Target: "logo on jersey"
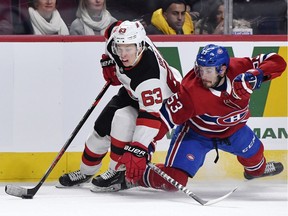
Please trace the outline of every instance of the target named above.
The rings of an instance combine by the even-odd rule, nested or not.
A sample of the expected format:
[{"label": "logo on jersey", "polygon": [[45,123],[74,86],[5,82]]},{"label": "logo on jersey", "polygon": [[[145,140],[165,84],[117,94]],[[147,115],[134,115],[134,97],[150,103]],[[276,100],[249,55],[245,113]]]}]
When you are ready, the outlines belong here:
[{"label": "logo on jersey", "polygon": [[[228,127],[236,125],[240,122],[244,122],[249,117],[248,113],[249,115],[248,105],[247,107],[241,110],[236,111],[224,116],[211,116],[207,114],[201,115],[202,116],[197,116],[197,119],[200,119],[206,126],[213,125],[223,126],[227,128]],[[191,118],[190,120],[194,126],[198,127],[200,130],[203,130],[203,124],[200,125],[202,125],[201,129],[196,124]]]},{"label": "logo on jersey", "polygon": [[186,157],[188,160],[193,161],[194,161],[195,157],[195,156],[191,154],[187,154]]},{"label": "logo on jersey", "polygon": [[222,117],[218,117],[216,121],[218,125],[225,126],[231,126],[235,125],[244,120],[248,117],[248,113],[249,113],[248,107],[245,107],[247,108],[234,112],[233,112],[227,115]]}]

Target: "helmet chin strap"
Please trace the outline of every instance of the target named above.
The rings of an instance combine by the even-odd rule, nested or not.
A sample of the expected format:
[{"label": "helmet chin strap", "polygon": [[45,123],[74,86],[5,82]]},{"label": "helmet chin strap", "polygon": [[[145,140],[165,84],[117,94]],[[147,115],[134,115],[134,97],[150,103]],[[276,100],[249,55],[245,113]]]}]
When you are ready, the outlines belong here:
[{"label": "helmet chin strap", "polygon": [[146,48],[147,47],[143,46],[141,51],[139,54],[137,50],[137,56],[131,66],[128,67],[134,67],[136,63],[137,63],[139,58],[146,49]]},{"label": "helmet chin strap", "polygon": [[218,86],[221,81],[221,80],[225,78],[225,76],[221,77],[220,75],[217,76],[217,80],[213,86],[210,87],[213,88],[218,87]]}]

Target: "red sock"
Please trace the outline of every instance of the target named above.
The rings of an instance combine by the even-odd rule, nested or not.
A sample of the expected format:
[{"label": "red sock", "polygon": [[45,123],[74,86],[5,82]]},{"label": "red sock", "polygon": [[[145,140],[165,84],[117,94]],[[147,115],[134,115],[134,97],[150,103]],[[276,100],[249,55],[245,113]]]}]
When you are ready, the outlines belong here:
[{"label": "red sock", "polygon": [[[160,176],[151,169],[147,169],[145,173],[144,178],[139,182],[140,186],[147,187],[151,187],[157,189],[161,189],[167,191],[177,191],[178,189]],[[164,164],[157,164],[155,165],[168,175],[184,186],[186,186],[188,179],[188,174],[185,172],[179,169],[171,167],[165,167]]]},{"label": "red sock", "polygon": [[251,157],[249,158],[237,157],[238,161],[244,166],[245,173],[246,173],[253,176],[259,176],[263,174],[265,170],[266,164],[266,160],[263,154],[264,150],[263,144],[261,142],[261,145],[257,153]]}]

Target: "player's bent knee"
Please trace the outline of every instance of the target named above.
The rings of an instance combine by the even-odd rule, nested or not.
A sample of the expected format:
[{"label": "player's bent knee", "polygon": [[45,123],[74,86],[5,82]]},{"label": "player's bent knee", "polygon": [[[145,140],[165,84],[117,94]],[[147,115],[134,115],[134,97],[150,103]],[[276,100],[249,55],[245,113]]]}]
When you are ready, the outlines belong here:
[{"label": "player's bent knee", "polygon": [[90,133],[86,141],[86,146],[90,151],[98,154],[102,154],[108,151],[108,150],[110,146],[110,141],[107,136],[103,137],[100,136],[96,131],[92,131],[92,133]]},{"label": "player's bent knee", "polygon": [[116,111],[112,121],[111,128],[111,136],[118,140],[127,141],[132,141],[132,139],[135,129],[138,112],[136,109],[130,106],[127,106]]}]

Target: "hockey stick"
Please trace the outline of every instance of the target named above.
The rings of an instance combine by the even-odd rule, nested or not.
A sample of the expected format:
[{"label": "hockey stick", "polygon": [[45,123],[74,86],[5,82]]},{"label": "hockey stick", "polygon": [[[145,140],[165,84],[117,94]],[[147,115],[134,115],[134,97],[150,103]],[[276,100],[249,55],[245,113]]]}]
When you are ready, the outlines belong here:
[{"label": "hockey stick", "polygon": [[107,82],[102,89],[91,106],[87,111],[71,134],[69,138],[56,157],[53,162],[48,169],[45,174],[37,185],[33,188],[29,189],[18,186],[12,185],[6,185],[5,188],[5,192],[10,195],[23,198],[24,199],[32,199],[49,175],[69,146],[84,124],[105,93],[109,87],[111,82]]},{"label": "hockey stick", "polygon": [[186,187],[182,185],[174,179],[164,172],[159,168],[150,162],[149,161],[148,165],[151,169],[164,179],[183,192],[187,195],[192,198],[196,201],[202,205],[206,205],[205,206],[214,204],[224,199],[233,193],[237,188],[237,187],[225,195],[215,199],[208,201],[202,199],[187,188]]}]

